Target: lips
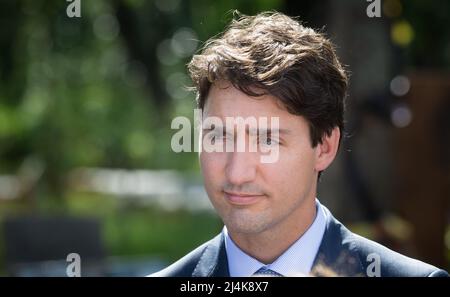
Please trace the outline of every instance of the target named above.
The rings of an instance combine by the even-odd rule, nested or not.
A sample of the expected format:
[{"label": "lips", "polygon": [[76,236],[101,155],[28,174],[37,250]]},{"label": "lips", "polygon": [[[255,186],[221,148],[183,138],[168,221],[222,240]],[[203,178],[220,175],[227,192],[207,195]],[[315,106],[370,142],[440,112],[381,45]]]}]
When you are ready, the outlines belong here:
[{"label": "lips", "polygon": [[265,196],[261,194],[243,193],[224,192],[225,196],[225,197],[231,204],[238,205],[249,205],[255,203],[259,200]]}]

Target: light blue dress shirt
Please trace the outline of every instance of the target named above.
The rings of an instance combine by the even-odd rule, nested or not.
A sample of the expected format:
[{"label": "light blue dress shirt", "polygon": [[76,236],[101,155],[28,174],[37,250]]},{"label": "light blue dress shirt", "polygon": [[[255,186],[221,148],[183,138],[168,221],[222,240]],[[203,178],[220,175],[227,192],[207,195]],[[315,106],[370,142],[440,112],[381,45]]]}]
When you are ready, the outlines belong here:
[{"label": "light blue dress shirt", "polygon": [[280,256],[271,264],[266,265],[248,255],[235,244],[229,235],[225,225],[222,232],[225,238],[225,245],[228,261],[229,272],[231,277],[247,277],[251,276],[262,267],[272,270],[284,276],[307,276],[310,272],[315,258],[321,243],[326,227],[326,214],[319,201],[316,198],[316,216],[313,222],[305,233],[295,242]]}]

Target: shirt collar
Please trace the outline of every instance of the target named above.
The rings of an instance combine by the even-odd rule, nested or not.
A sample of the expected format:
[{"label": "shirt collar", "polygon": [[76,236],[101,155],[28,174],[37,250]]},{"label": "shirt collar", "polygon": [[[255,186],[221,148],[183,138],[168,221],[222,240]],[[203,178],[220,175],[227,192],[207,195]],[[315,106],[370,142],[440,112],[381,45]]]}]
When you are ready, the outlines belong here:
[{"label": "shirt collar", "polygon": [[295,242],[279,257],[272,264],[266,265],[248,255],[235,244],[229,235],[225,225],[223,231],[230,275],[233,277],[246,277],[251,276],[262,267],[265,267],[286,276],[297,276],[308,275],[310,272],[324,234],[326,226],[326,214],[317,198],[316,201],[316,216],[313,222],[304,234]]}]

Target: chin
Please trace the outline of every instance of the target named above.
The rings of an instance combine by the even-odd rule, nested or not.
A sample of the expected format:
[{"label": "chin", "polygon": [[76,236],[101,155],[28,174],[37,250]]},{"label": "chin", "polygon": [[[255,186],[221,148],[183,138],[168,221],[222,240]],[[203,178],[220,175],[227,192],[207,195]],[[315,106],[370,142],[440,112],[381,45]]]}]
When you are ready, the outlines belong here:
[{"label": "chin", "polygon": [[255,234],[260,233],[268,229],[272,225],[266,214],[258,213],[260,214],[252,214],[248,212],[244,211],[238,211],[238,213],[234,212],[222,218],[229,231],[247,234]]}]

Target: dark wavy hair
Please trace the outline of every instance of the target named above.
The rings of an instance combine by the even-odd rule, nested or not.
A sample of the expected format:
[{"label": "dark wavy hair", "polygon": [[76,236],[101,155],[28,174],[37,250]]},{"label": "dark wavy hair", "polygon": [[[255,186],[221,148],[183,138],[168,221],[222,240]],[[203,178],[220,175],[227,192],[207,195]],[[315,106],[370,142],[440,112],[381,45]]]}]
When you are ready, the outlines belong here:
[{"label": "dark wavy hair", "polygon": [[199,108],[203,109],[211,86],[215,81],[222,80],[228,81],[235,87],[250,96],[272,95],[279,99],[284,107],[292,114],[303,116],[308,121],[312,146],[314,147],[321,142],[325,134],[329,135],[336,126],[340,128],[342,136],[344,125],[344,103],[347,91],[348,80],[346,72],[337,57],[334,46],[322,33],[301,25],[298,21],[283,14],[275,12],[267,12],[252,16],[245,16],[238,13],[224,32],[208,40],[198,54],[194,55],[187,67],[197,92],[197,103]]}]

